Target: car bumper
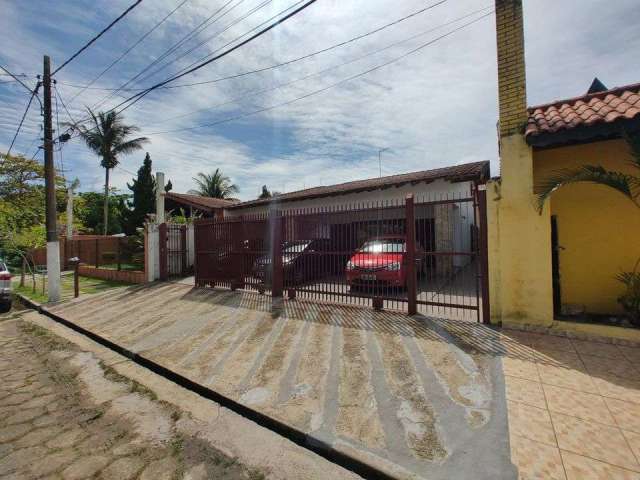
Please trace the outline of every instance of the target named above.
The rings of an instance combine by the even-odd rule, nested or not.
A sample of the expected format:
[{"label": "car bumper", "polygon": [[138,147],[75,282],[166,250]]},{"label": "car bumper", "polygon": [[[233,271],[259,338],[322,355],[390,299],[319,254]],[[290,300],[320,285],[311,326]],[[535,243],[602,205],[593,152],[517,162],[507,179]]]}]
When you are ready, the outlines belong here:
[{"label": "car bumper", "polygon": [[393,286],[403,286],[405,282],[403,273],[396,271],[388,271],[366,272],[359,271],[357,272],[347,272],[346,278],[349,285],[383,284]]}]

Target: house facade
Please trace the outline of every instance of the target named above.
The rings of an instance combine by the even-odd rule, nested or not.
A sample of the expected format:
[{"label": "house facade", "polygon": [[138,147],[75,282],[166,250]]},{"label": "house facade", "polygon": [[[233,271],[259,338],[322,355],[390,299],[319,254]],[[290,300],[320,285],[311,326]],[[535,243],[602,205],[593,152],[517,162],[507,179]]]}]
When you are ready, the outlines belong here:
[{"label": "house facade", "polygon": [[[357,216],[358,244],[374,236],[404,232],[404,203],[407,196],[413,195],[415,206],[417,243],[427,251],[470,252],[473,247],[473,235],[476,219],[472,199],[477,186],[486,182],[489,177],[489,162],[476,162],[455,166],[318,187],[282,194],[272,198],[252,200],[228,206],[224,210],[225,218],[261,215],[277,210],[283,213],[345,210],[360,211]],[[344,216],[325,217],[324,224],[317,219],[311,224],[293,224],[297,230],[293,236],[298,239],[317,238],[335,239],[346,229],[353,229],[354,216]],[[439,260],[437,267],[439,275],[447,275],[457,268],[462,268],[471,257],[453,255]],[[381,219],[386,227],[395,231],[380,231]],[[433,205],[439,201],[446,201],[441,204]]]},{"label": "house facade", "polygon": [[575,313],[602,314],[621,313],[617,300],[624,287],[614,278],[619,272],[632,270],[640,255],[640,215],[637,207],[625,196],[607,187],[588,183],[576,183],[555,191],[539,212],[537,195],[543,185],[559,172],[578,169],[587,165],[600,166],[608,170],[632,174],[631,154],[622,132],[640,132],[640,86],[636,84],[609,90],[598,82],[583,96],[527,108],[522,7],[522,0],[496,0],[500,114],[499,131],[501,176],[487,183],[491,309],[492,321],[496,323],[558,328],[626,338],[633,335],[633,331],[611,327],[562,322],[562,316]]}]

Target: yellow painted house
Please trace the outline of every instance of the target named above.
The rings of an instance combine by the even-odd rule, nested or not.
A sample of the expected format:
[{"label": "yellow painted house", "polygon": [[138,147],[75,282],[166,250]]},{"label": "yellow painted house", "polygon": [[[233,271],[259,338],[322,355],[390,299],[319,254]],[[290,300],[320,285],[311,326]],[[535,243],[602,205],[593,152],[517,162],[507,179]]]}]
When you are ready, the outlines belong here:
[{"label": "yellow painted house", "polygon": [[537,209],[537,193],[541,184],[556,172],[586,165],[598,165],[610,170],[638,175],[638,171],[631,163],[631,154],[622,132],[640,132],[640,83],[607,90],[597,79],[585,95],[527,108],[522,0],[496,0],[500,117],[500,177],[487,184],[488,214],[490,304],[492,324],[562,328],[600,335],[640,339],[639,332],[621,328],[579,324],[558,321],[576,314],[616,314],[622,312],[617,300],[624,288],[614,277],[622,271],[631,271],[640,256],[640,209],[622,194],[603,186],[587,183],[572,184],[554,192],[541,213]]}]

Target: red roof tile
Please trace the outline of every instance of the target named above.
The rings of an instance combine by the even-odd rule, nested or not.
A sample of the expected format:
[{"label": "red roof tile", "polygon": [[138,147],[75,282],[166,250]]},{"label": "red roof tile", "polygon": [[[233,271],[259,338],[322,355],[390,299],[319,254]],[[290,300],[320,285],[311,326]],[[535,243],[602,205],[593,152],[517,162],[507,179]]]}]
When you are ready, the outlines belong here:
[{"label": "red roof tile", "polygon": [[[452,181],[484,180],[489,178],[489,161],[481,161],[435,169],[369,179],[349,182],[327,186],[322,186],[281,194],[276,197],[279,202],[299,200],[366,191],[403,185],[408,183],[429,182],[441,179]],[[238,208],[268,204],[273,199],[257,199],[232,205],[230,208]]]},{"label": "red roof tile", "polygon": [[640,120],[640,83],[599,92],[529,108],[529,120],[526,128],[525,135],[530,143],[533,137],[567,131],[580,127],[588,127],[636,119]]},{"label": "red roof tile", "polygon": [[173,200],[175,202],[193,206],[199,208],[210,211],[214,209],[227,207],[237,202],[237,200],[228,200],[208,197],[190,194],[183,194],[171,192],[167,192],[165,195],[165,199]]}]

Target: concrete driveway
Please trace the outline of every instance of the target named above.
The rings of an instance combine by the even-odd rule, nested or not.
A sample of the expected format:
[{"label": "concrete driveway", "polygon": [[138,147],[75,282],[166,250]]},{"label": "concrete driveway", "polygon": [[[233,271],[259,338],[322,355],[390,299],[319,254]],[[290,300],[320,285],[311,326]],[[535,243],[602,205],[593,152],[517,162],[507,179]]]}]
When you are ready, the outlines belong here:
[{"label": "concrete driveway", "polygon": [[504,379],[498,350],[502,348],[495,332],[475,323],[405,316],[343,306],[322,305],[298,299],[273,307],[270,298],[252,293],[193,288],[187,285],[167,283],[112,291],[51,308],[55,313],[261,412],[274,417],[398,477],[440,479],[463,478],[485,479],[516,478],[516,471],[511,462]]}]

